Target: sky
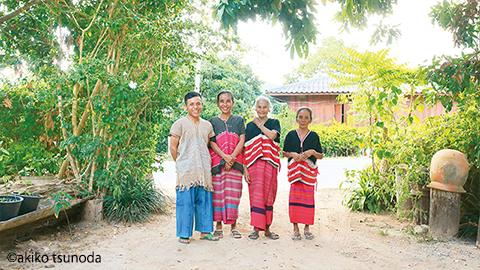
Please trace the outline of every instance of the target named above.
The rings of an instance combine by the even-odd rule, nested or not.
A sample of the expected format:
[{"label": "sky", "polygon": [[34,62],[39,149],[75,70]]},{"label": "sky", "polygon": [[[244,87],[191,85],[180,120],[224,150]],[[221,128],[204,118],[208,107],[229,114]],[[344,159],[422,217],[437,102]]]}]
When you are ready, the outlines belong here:
[{"label": "sky", "polygon": [[[377,23],[381,20],[378,16],[370,18],[368,27],[362,31],[353,29],[348,32],[340,32],[341,24],[334,20],[334,14],[340,9],[338,3],[331,3],[324,6],[319,0],[317,5],[316,20],[317,28],[319,32],[316,45],[311,45],[310,52],[314,52],[321,44],[322,39],[332,36],[342,40],[347,46],[354,47],[361,51],[368,50],[376,50],[384,48],[390,49],[390,56],[396,58],[399,63],[403,63],[412,67],[428,64],[435,55],[451,55],[458,54],[459,50],[453,46],[452,34],[433,24],[429,14],[432,6],[441,0],[399,0],[394,9],[394,13],[384,21],[390,24],[399,25],[401,37],[388,46],[384,44],[370,46],[370,39]],[[289,50],[285,48],[286,41],[283,36],[280,24],[275,25],[257,20],[239,23],[238,32],[242,44],[248,49],[243,58],[243,62],[251,67],[254,72],[263,83],[263,88],[267,89],[283,85],[285,75],[293,71],[303,60],[297,57],[291,58]]]}]

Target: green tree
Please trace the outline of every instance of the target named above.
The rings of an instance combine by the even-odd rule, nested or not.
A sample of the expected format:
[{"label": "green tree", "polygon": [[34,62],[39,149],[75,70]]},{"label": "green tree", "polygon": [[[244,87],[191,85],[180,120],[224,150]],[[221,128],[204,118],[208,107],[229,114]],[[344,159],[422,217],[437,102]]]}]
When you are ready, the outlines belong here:
[{"label": "green tree", "polygon": [[[142,1],[100,0],[96,1],[35,1],[27,11],[18,12],[13,16],[5,15],[5,10],[14,12],[29,4],[24,1],[2,1],[2,30],[0,34],[0,62],[6,66],[25,61],[34,75],[30,80],[44,84],[55,98],[48,109],[55,111],[54,124],[58,129],[58,141],[64,161],[60,168],[59,177],[69,172],[80,187],[90,193],[103,193],[114,206],[107,209],[122,209],[124,216],[115,214],[115,218],[135,220],[135,213],[154,210],[140,206],[130,207],[130,201],[139,197],[126,196],[132,190],[145,190],[144,196],[156,196],[152,189],[142,188],[151,174],[158,134],[173,115],[166,113],[175,109],[181,101],[180,95],[190,89],[195,55],[190,44],[191,33],[197,31],[193,22],[185,15],[194,11],[187,1]],[[2,95],[7,97],[12,94],[9,88],[3,86]],[[69,68],[60,67],[61,62],[70,62]],[[145,215],[136,215],[141,219]]]},{"label": "green tree", "polygon": [[257,96],[261,95],[260,82],[253,73],[250,67],[243,65],[238,57],[232,56],[228,56],[222,59],[212,55],[204,61],[200,72],[201,80],[200,90],[205,100],[203,116],[207,119],[219,114],[219,110],[216,104],[216,97],[219,92],[223,90],[228,90],[233,93],[235,100],[235,104],[233,113],[240,115],[247,119],[252,117],[254,101]]},{"label": "green tree", "polygon": [[287,75],[286,80],[287,83],[291,83],[296,82],[303,80],[310,79],[320,74],[324,73],[328,73],[330,70],[330,66],[336,59],[345,55],[345,48],[344,42],[333,37],[327,37],[322,42],[322,46],[317,49],[316,52],[308,56],[302,64],[291,73]]},{"label": "green tree", "polygon": [[[391,157],[392,153],[386,150],[383,146],[393,139],[402,129],[405,124],[412,123],[414,119],[415,102],[408,108],[401,108],[405,104],[404,95],[414,96],[417,86],[423,84],[422,74],[410,69],[403,65],[397,64],[393,58],[388,57],[388,50],[373,52],[367,51],[362,53],[350,48],[345,48],[345,55],[338,57],[330,66],[331,71],[330,76],[336,80],[338,86],[351,87],[357,89],[350,94],[341,98],[344,102],[351,101],[351,111],[358,122],[368,124],[368,130],[364,146],[372,150],[372,167],[375,172],[378,168],[375,161],[375,157],[381,160],[386,157]],[[398,113],[405,109],[407,114]]]},{"label": "green tree", "polygon": [[455,103],[459,116],[458,131],[449,131],[453,127],[448,125],[447,134],[459,133],[454,142],[450,142],[445,147],[459,149],[467,155],[471,167],[465,188],[467,193],[462,199],[462,231],[469,235],[474,235],[479,230],[471,225],[479,221],[479,211],[480,199],[478,195],[480,191],[480,185],[478,178],[480,171],[480,125],[479,119],[480,103],[480,2],[475,0],[466,0],[462,1],[443,1],[432,8],[431,16],[434,22],[453,34],[453,40],[456,46],[462,49],[461,56],[442,56],[434,58],[431,65],[425,67],[429,81],[433,89],[429,96],[432,102],[440,101],[450,111]]}]

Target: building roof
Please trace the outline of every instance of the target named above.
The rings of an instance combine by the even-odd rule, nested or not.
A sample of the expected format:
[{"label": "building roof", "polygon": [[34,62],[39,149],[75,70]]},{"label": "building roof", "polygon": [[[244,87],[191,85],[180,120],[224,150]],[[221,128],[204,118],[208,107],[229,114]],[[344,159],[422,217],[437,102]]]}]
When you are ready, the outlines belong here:
[{"label": "building roof", "polygon": [[353,92],[355,88],[347,87],[334,87],[335,80],[330,77],[325,75],[320,76],[312,79],[289,84],[279,87],[271,89],[267,89],[266,93],[273,96],[278,95],[289,95],[312,94],[347,94]]}]

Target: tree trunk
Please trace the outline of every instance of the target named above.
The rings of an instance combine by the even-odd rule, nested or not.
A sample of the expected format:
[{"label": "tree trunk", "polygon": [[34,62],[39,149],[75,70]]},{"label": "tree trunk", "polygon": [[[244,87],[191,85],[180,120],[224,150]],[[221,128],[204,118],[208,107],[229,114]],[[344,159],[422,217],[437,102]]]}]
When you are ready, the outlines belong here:
[{"label": "tree trunk", "polygon": [[460,202],[461,194],[459,193],[448,192],[435,189],[430,189],[430,202],[429,225],[432,236],[436,238],[443,239],[451,238],[457,235],[459,229],[460,215]]}]

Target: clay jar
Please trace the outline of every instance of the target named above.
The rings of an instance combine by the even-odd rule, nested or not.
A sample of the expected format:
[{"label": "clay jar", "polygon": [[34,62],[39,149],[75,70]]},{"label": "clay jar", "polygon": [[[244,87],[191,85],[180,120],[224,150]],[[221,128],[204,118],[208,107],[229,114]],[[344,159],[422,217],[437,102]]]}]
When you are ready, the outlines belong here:
[{"label": "clay jar", "polygon": [[431,182],[428,187],[444,191],[460,193],[464,193],[465,191],[463,187],[468,177],[469,165],[467,158],[462,152],[450,149],[443,149],[434,154],[431,161],[430,170],[430,174]]}]

